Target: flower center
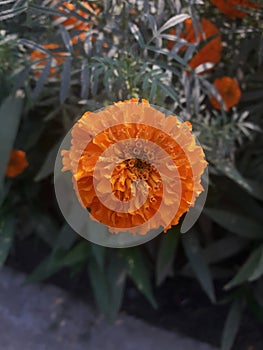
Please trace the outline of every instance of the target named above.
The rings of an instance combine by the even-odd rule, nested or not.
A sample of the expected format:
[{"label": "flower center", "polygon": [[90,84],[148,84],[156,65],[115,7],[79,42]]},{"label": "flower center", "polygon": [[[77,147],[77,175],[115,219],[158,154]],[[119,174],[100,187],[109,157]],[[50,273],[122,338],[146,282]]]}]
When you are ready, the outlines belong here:
[{"label": "flower center", "polygon": [[124,160],[115,167],[111,180],[111,183],[114,195],[121,201],[127,201],[131,200],[132,196],[135,196],[141,193],[145,193],[149,192],[150,200],[155,201],[155,192],[161,188],[161,180],[159,175],[155,167],[150,164],[146,161],[142,159],[134,158]]}]

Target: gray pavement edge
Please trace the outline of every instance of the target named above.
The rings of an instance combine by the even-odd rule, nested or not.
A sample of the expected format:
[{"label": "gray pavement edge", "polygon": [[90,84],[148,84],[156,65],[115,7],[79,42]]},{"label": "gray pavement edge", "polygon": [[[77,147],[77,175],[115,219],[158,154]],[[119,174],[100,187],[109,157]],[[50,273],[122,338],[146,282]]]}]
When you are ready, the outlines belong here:
[{"label": "gray pavement edge", "polygon": [[94,308],[73,297],[65,291],[52,285],[42,284],[23,285],[26,276],[9,268],[5,267],[0,272],[0,350],[118,350],[217,350],[212,346],[178,334],[154,327],[140,320],[125,314],[120,314],[114,322],[110,323],[93,310]]}]

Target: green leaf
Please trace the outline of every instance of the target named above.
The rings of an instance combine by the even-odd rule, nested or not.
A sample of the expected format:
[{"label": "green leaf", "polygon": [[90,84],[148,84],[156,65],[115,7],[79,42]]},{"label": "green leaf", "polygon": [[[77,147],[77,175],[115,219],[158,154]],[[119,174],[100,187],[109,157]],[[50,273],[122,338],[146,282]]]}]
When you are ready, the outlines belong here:
[{"label": "green leaf", "polygon": [[158,33],[160,33],[170,28],[175,26],[180,23],[184,21],[188,18],[190,18],[190,16],[186,14],[180,14],[170,18],[160,29],[159,27]]},{"label": "green leaf", "polygon": [[54,9],[53,9],[50,7],[44,6],[40,6],[33,4],[30,3],[29,6],[29,10],[30,10],[35,13],[35,14],[39,12],[40,13],[48,16],[49,15],[63,17],[61,16],[69,18],[73,15],[70,13],[64,12]]},{"label": "green leaf", "polygon": [[[87,260],[89,256],[90,252],[90,248],[89,243],[85,241],[80,241],[73,249],[66,253],[61,248],[60,250],[56,249],[45,259],[40,263],[28,277],[26,280],[26,283],[38,282],[44,280],[48,278],[57,272],[62,268],[69,265],[76,265],[79,263]],[[68,246],[68,242],[64,247]]]},{"label": "green leaf", "polygon": [[208,62],[201,64],[196,67],[195,70],[195,74],[199,74],[204,72],[209,69],[212,69],[213,68],[215,64],[213,63]]},{"label": "green leaf", "polygon": [[126,268],[124,264],[123,263],[123,259],[115,255],[112,255],[108,268],[107,273],[110,289],[110,306],[109,315],[112,317],[116,316],[121,306],[121,304],[123,297],[124,289],[126,278]]},{"label": "green leaf", "polygon": [[62,266],[61,263],[62,253],[56,253],[55,255],[51,256],[49,256],[40,263],[27,278],[26,277],[25,283],[34,283],[42,281],[48,278],[60,270]]},{"label": "green leaf", "polygon": [[175,229],[170,230],[167,234],[163,234],[162,233],[160,246],[158,251],[156,267],[156,277],[157,285],[160,285],[164,280],[172,269],[172,265],[174,261],[179,241],[180,241],[180,236],[179,227],[177,226],[176,225]]},{"label": "green leaf", "polygon": [[[225,183],[224,192],[227,194],[230,190],[231,192],[231,201],[234,201],[233,205],[234,205],[241,209],[241,210],[246,214],[242,216],[247,216],[256,220],[263,223],[262,210],[262,205],[259,204],[261,203],[254,198],[256,197],[251,196],[246,190],[242,188],[232,180],[230,180],[226,181],[224,178],[224,185]],[[223,202],[228,195],[226,195],[225,198],[223,196]],[[222,209],[223,209],[223,205],[220,205]]]},{"label": "green leaf", "polygon": [[[248,308],[253,314],[256,318],[256,319],[262,323],[263,323],[263,308],[261,304],[257,301],[254,295],[254,294],[258,294],[256,290],[255,293],[249,290],[246,294],[246,303]],[[259,290],[259,294],[260,296],[260,292]]]},{"label": "green leaf", "polygon": [[66,265],[72,265],[77,264],[81,262],[84,262],[88,260],[91,254],[90,248],[90,244],[85,240],[79,242],[65,255],[61,261],[61,264],[65,266]]},{"label": "green leaf", "polygon": [[0,133],[0,165],[0,203],[3,198],[2,192],[3,190],[3,183],[5,176],[6,169],[9,159],[10,155],[10,151],[12,150],[15,139],[18,129],[23,107],[23,97],[17,95],[14,97],[10,96],[5,99],[0,107],[0,126],[1,124]]},{"label": "green leaf", "polygon": [[56,240],[54,244],[52,253],[54,253],[58,251],[59,250],[69,250],[72,246],[78,237],[79,237],[75,231],[66,223],[65,223],[60,230]]},{"label": "green leaf", "polygon": [[182,241],[186,255],[189,261],[191,267],[202,287],[205,292],[208,296],[212,302],[215,302],[215,295],[214,288],[210,271],[208,266],[204,258],[204,256],[197,238],[196,237],[196,231],[192,229],[187,233],[183,235]]},{"label": "green leaf", "polygon": [[126,271],[125,266],[121,257],[113,253],[109,258],[108,263],[106,267],[102,269],[94,258],[89,262],[88,267],[89,274],[91,281],[91,283],[96,301],[101,311],[111,318],[115,317],[118,312],[121,305],[125,283],[126,277]]},{"label": "green leaf", "polygon": [[51,55],[47,60],[47,62],[36,84],[36,86],[34,90],[33,91],[33,97],[34,99],[38,97],[39,96],[48,77],[50,71],[52,60]]},{"label": "green leaf", "polygon": [[32,212],[35,229],[36,234],[47,244],[52,248],[54,245],[56,241],[58,236],[59,228],[57,221],[51,216],[47,215],[47,213],[43,213],[37,210],[36,210]]},{"label": "green leaf", "polygon": [[232,236],[234,237],[226,237],[219,240],[215,241],[206,247],[203,251],[206,262],[210,264],[212,263],[216,263],[231,257],[236,254],[243,250],[248,244],[248,240],[241,238],[237,236]]},{"label": "green leaf", "polygon": [[224,161],[224,163],[216,163],[216,167],[231,179],[238,183],[241,187],[245,189],[252,195],[256,198],[262,200],[263,200],[263,192],[261,184],[258,184],[255,182],[245,179],[231,162],[227,161]]},{"label": "green leaf", "polygon": [[157,91],[157,84],[155,79],[154,79],[151,85],[151,87],[149,95],[149,101],[152,101],[153,100],[155,95]]},{"label": "green leaf", "polygon": [[233,212],[218,209],[210,208],[205,208],[203,212],[207,215],[220,226],[230,231],[231,232],[247,238],[254,239],[263,239],[263,225],[254,220],[245,217],[237,214]]},{"label": "green leaf", "polygon": [[93,98],[97,93],[99,81],[100,74],[101,75],[102,75],[104,71],[104,68],[100,68],[96,69],[92,71],[91,86],[91,91]]},{"label": "green leaf", "polygon": [[93,291],[97,304],[102,312],[108,314],[109,312],[110,303],[109,292],[109,288],[107,279],[105,271],[100,268],[95,259],[93,259],[89,262],[88,266],[88,270]]},{"label": "green leaf", "polygon": [[167,85],[162,83],[161,81],[158,81],[158,85],[164,92],[166,94],[172,98],[175,102],[178,102],[179,101],[178,96],[174,89]]},{"label": "green leaf", "polygon": [[14,231],[14,217],[10,215],[8,215],[8,216],[0,218],[0,268],[3,265],[7,257],[12,244]]},{"label": "green leaf", "polygon": [[15,81],[13,89],[13,93],[14,93],[19,89],[25,85],[26,78],[27,78],[30,72],[31,68],[33,64],[34,63],[29,63],[22,69],[18,72],[16,73],[15,77]]},{"label": "green leaf", "polygon": [[263,245],[262,245],[255,250],[254,250],[247,260],[240,269],[233,279],[225,285],[224,289],[228,290],[229,289],[242,283],[248,281],[252,281],[260,277],[263,272]]},{"label": "green leaf", "polygon": [[66,57],[61,76],[60,98],[60,103],[63,104],[69,95],[70,89],[70,81],[71,63],[71,57]]},{"label": "green leaf", "polygon": [[263,246],[261,246],[261,253],[257,266],[254,271],[252,275],[249,277],[249,281],[251,282],[256,280],[262,276],[263,272]]},{"label": "green leaf", "polygon": [[26,11],[28,7],[26,6],[21,6],[14,9],[13,8],[5,10],[2,10],[0,16],[0,21],[3,21],[14,17],[19,15],[25,11]]},{"label": "green leaf", "polygon": [[28,7],[28,0],[16,0],[13,6],[12,5],[12,9],[15,9],[23,5],[27,5]]},{"label": "green leaf", "polygon": [[70,52],[72,55],[73,51],[71,39],[69,33],[65,27],[64,26],[60,26],[60,33],[64,42],[65,45],[69,53]]},{"label": "green leaf", "polygon": [[129,248],[124,250],[123,255],[126,261],[128,274],[134,282],[140,292],[144,294],[147,298],[154,308],[157,308],[157,304],[154,298],[150,278],[150,272],[146,265],[146,261],[142,252],[137,246],[136,248]]},{"label": "green leaf", "polygon": [[238,331],[240,325],[242,314],[242,306],[240,300],[236,300],[232,305],[229,312],[224,326],[222,338],[221,343],[221,350],[229,350],[231,349]]},{"label": "green leaf", "polygon": [[150,27],[154,36],[156,36],[157,32],[157,24],[156,24],[154,16],[150,15],[152,14],[146,13],[145,16],[148,20]]},{"label": "green leaf", "polygon": [[90,74],[88,64],[88,62],[85,58],[82,62],[81,69],[81,98],[83,99],[87,98],[89,91],[90,78]]},{"label": "green leaf", "polygon": [[25,39],[18,39],[18,44],[20,44],[24,45],[29,48],[35,50],[42,52],[49,56],[51,55],[51,52],[47,49],[46,49],[40,44],[37,43],[31,40]]},{"label": "green leaf", "polygon": [[142,35],[137,25],[131,22],[129,22],[129,27],[131,32],[134,36],[135,38],[138,42],[141,48],[144,48],[145,47],[145,43]]},{"label": "green leaf", "polygon": [[94,257],[99,267],[102,269],[104,264],[105,259],[105,255],[106,251],[105,247],[98,245],[94,243],[92,243],[91,246],[92,254]]},{"label": "green leaf", "polygon": [[39,181],[45,178],[53,173],[54,169],[55,162],[56,158],[61,142],[61,140],[53,146],[49,152],[42,166],[37,174],[34,179],[35,181]]}]

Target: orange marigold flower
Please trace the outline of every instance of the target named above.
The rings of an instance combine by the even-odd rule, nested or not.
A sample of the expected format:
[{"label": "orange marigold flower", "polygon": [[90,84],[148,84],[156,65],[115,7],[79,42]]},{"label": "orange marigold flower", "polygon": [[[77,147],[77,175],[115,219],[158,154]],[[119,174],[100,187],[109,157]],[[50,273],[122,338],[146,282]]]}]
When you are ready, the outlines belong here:
[{"label": "orange marigold flower", "polygon": [[[70,3],[64,2],[63,4],[66,8],[72,12],[73,12],[72,17],[65,17],[55,16],[56,22],[63,25],[66,29],[70,30],[72,29],[81,31],[85,30],[84,31],[88,30],[91,26],[91,24],[84,21],[82,21],[78,18],[74,16],[74,12],[81,16],[85,19],[90,17],[87,13],[80,10],[77,10],[75,5]],[[62,12],[66,13],[66,11],[63,6],[59,6],[58,9]],[[88,3],[88,5],[90,9],[90,5]]]},{"label": "orange marigold flower", "polygon": [[[67,29],[69,30],[73,29],[73,30],[86,32],[93,26],[94,20],[91,15],[96,15],[100,13],[100,10],[95,3],[90,3],[82,1],[82,5],[85,6],[89,13],[88,13],[76,8],[74,4],[66,2],[63,3],[63,6],[59,6],[58,9],[62,12],[67,13],[67,8],[71,13],[72,11],[72,16],[70,17],[55,16],[56,23],[61,24]],[[74,12],[75,13],[80,16],[83,17],[83,21],[76,16],[74,16]],[[79,39],[82,41],[84,40],[83,36]],[[87,20],[91,20],[88,24]],[[77,40],[75,37],[75,41]]]},{"label": "orange marigold flower", "polygon": [[83,32],[78,35],[74,35],[76,36],[72,37],[71,41],[72,45],[76,45],[79,42],[83,42],[85,40],[86,36],[86,32]]},{"label": "orange marigold flower", "polygon": [[10,157],[8,165],[7,164],[6,175],[9,177],[16,177],[17,175],[21,174],[28,165],[27,159],[26,158],[26,154],[24,151],[20,150],[12,150],[10,154]]},{"label": "orange marigold flower", "polygon": [[[213,84],[216,88],[221,96],[224,102],[226,111],[227,111],[232,107],[238,104],[239,101],[241,97],[241,91],[239,87],[239,85],[236,80],[235,80],[230,77],[225,76],[225,77],[215,79]],[[211,96],[211,102],[214,107],[214,108],[218,109],[222,108],[218,100],[213,96],[212,98]]]},{"label": "orange marigold flower", "polygon": [[[51,44],[47,44],[43,45],[43,48],[48,50],[52,52],[52,58],[50,72],[49,77],[54,76],[54,75],[57,71],[57,67],[59,64],[63,64],[65,59],[63,58],[68,54],[65,52],[60,52],[56,50],[60,47],[59,45],[54,43],[49,43]],[[44,52],[42,52],[38,50],[33,50],[29,57],[30,61],[40,61],[38,62],[32,66],[35,71],[34,72],[34,76],[38,77],[41,73],[41,72],[46,65],[48,60],[48,55]]]},{"label": "orange marigold flower", "polygon": [[229,18],[231,19],[236,18],[242,18],[247,17],[248,13],[237,8],[237,6],[243,7],[247,10],[253,8],[255,9],[260,7],[260,5],[247,0],[211,0],[211,3],[214,5],[223,13]]},{"label": "orange marigold flower", "polygon": [[[209,62],[216,64],[220,61],[221,57],[222,46],[220,33],[218,29],[210,20],[203,18],[201,21],[202,32],[200,29],[198,32],[198,38],[194,30],[193,24],[191,19],[186,19],[184,23],[185,27],[183,32],[180,36],[180,38],[184,39],[190,43],[199,44],[202,46],[189,62],[189,66],[193,69],[197,67],[202,64]],[[169,40],[167,46],[170,51],[174,46],[174,42]],[[173,28],[170,32],[171,35],[175,35],[177,31]],[[185,45],[181,50],[183,53],[186,49]],[[204,44],[205,40],[208,42]]]},{"label": "orange marigold flower", "polygon": [[[85,40],[87,32],[94,26],[95,20],[95,16],[99,14],[100,10],[98,6],[93,2],[81,1],[81,5],[87,9],[87,12],[76,8],[78,7],[73,3],[67,2],[63,2],[62,5],[60,0],[51,0],[46,3],[52,8],[57,8],[63,14],[59,16],[54,16],[55,21],[54,22],[55,25],[59,24],[64,26],[68,31],[72,30],[73,34],[71,40],[71,44],[75,45]],[[81,52],[77,50],[73,52],[77,55]],[[96,40],[92,35],[92,43]],[[81,16],[83,20],[78,17]]]},{"label": "orange marigold flower", "polygon": [[[89,209],[90,218],[104,224],[114,233],[124,232],[138,233],[143,235],[153,229],[163,228],[165,232],[173,225],[177,224],[180,218],[194,204],[196,197],[204,190],[199,180],[207,164],[201,147],[196,144],[195,139],[191,132],[191,124],[187,122],[182,122],[175,116],[167,116],[153,107],[144,99],[141,104],[138,99],[132,99],[123,102],[119,102],[95,113],[88,112],[83,115],[73,127],[70,150],[62,150],[63,171],[71,171],[75,191],[79,201],[83,207]],[[138,229],[141,224],[142,228]]]}]

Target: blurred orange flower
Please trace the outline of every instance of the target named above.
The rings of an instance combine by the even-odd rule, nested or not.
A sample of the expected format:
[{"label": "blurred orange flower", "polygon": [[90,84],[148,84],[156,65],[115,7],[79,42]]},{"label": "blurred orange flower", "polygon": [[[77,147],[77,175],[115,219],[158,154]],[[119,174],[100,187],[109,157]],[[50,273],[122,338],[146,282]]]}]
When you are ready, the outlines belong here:
[{"label": "blurred orange flower", "polygon": [[[135,234],[137,225],[147,224],[138,234],[145,234],[150,230],[163,226],[164,231],[177,224],[180,218],[194,203],[196,198],[203,190],[200,180],[202,174],[207,163],[204,159],[204,154],[201,147],[196,145],[194,137],[191,133],[191,124],[181,122],[174,116],[165,117],[163,113],[154,108],[144,99],[140,104],[138,99],[133,99],[122,102],[118,102],[96,113],[86,112],[73,127],[71,145],[70,149],[61,151],[63,159],[63,171],[70,170],[73,175],[72,179],[77,196],[83,207],[89,209],[92,219],[101,222],[109,227],[112,232],[117,233],[124,229]],[[146,193],[146,199],[141,205],[130,208],[126,211],[114,210],[107,205],[111,200],[111,192],[120,201],[117,205],[121,207],[135,196],[136,203],[140,202],[140,193]],[[159,172],[160,168],[166,179],[168,189],[165,193],[165,186]],[[101,154],[109,149],[114,149],[112,157]],[[112,166],[114,167],[110,177],[103,172]],[[95,171],[99,158],[102,163],[99,169],[99,177]],[[171,222],[167,223],[167,216],[172,212]],[[97,132],[103,123],[103,131]],[[134,120],[134,122],[125,122],[125,120]],[[152,144],[159,147],[153,149]],[[94,185],[95,179],[97,182],[95,189]],[[109,121],[111,126],[107,127]],[[104,196],[104,200],[99,196]],[[153,222],[149,222],[153,217]]]},{"label": "blurred orange flower", "polygon": [[[71,30],[83,32],[73,36],[72,40],[72,44],[75,45],[79,41],[84,41],[86,36],[86,32],[91,29],[94,24],[94,19],[92,16],[99,14],[100,10],[94,2],[90,3],[82,1],[82,5],[86,8],[88,12],[86,12],[76,8],[74,4],[66,2],[63,2],[63,6],[59,6],[58,9],[60,11],[68,14],[68,9],[72,13],[72,17],[55,16],[55,23],[63,25],[67,30]],[[79,17],[73,15],[75,13],[83,18],[83,20],[79,19]]]},{"label": "blurred orange flower", "polygon": [[[225,77],[215,79],[214,81],[214,85],[218,92],[221,96],[225,104],[226,110],[227,111],[232,107],[238,104],[239,101],[241,97],[241,91],[237,82],[237,81],[230,77],[225,76]],[[221,109],[221,106],[218,100],[213,96],[212,98],[211,96],[211,102],[215,109]]]},{"label": "blurred orange flower", "polygon": [[[86,31],[92,26],[92,22],[90,23],[85,22],[90,19],[91,19],[91,15],[88,13],[76,8],[74,4],[66,2],[63,2],[63,6],[59,6],[58,9],[62,12],[67,13],[67,12],[64,7],[66,7],[71,13],[72,11],[72,16],[70,17],[65,17],[55,16],[57,23],[61,24],[66,27],[66,29],[70,30],[72,29],[82,31]],[[82,1],[82,4],[91,14],[96,15],[101,12],[100,11],[100,10],[94,2],[90,4],[87,2]],[[74,12],[75,13],[80,16],[83,17],[83,21],[77,17],[74,16]]]},{"label": "blurred orange flower", "polygon": [[7,166],[6,172],[6,176],[13,178],[22,173],[24,170],[28,165],[27,159],[26,158],[26,154],[24,151],[20,150],[12,150],[10,153],[10,157],[9,162]]},{"label": "blurred orange flower", "polygon": [[237,6],[243,7],[247,10],[253,8],[255,9],[260,7],[260,5],[247,0],[211,0],[211,3],[214,5],[223,13],[229,18],[233,19],[234,18],[242,18],[248,15],[248,13],[237,8]]},{"label": "blurred orange flower", "polygon": [[[189,62],[189,66],[193,69],[197,67],[202,64],[209,62],[216,64],[220,61],[221,57],[222,46],[220,33],[218,29],[210,20],[203,18],[200,24],[201,24],[202,32],[199,28],[198,33],[198,38],[194,30],[193,24],[191,19],[186,19],[184,23],[185,23],[185,27],[182,34],[181,33],[180,38],[184,39],[190,43],[201,44],[202,46]],[[174,42],[169,40],[167,46],[170,51],[174,47]],[[176,29],[171,29],[170,34],[175,36],[176,32]],[[181,48],[181,52],[185,51],[187,47],[185,46]],[[207,44],[203,42],[208,41]]]},{"label": "blurred orange flower", "polygon": [[[59,45],[54,43],[49,43],[51,44],[47,44],[43,45],[43,48],[49,50],[52,54],[51,66],[49,76],[54,76],[54,75],[58,70],[58,66],[59,64],[63,64],[65,59],[63,58],[68,54],[65,52],[61,52],[56,50],[60,47]],[[30,61],[40,61],[33,65],[34,73],[33,73],[35,77],[41,76],[41,72],[46,65],[48,60],[48,55],[44,52],[37,50],[33,50],[29,57]]]}]

